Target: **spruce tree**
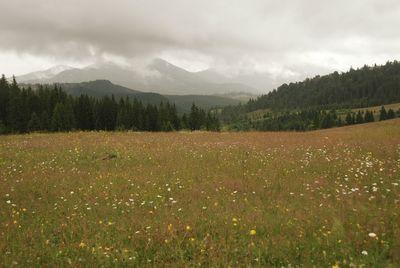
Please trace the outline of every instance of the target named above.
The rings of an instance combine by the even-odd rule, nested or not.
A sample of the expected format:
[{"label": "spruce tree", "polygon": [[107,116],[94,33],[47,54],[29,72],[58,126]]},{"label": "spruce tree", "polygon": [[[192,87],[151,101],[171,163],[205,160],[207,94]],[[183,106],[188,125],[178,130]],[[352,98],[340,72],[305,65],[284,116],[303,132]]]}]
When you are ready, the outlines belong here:
[{"label": "spruce tree", "polygon": [[357,113],[356,118],[356,123],[359,124],[364,123],[364,119],[362,115],[361,111],[360,109]]},{"label": "spruce tree", "polygon": [[191,113],[190,111],[188,122],[190,130],[194,131],[195,130],[199,130],[201,127],[201,117],[199,108],[193,103],[191,107]]},{"label": "spruce tree", "polygon": [[382,121],[382,120],[386,120],[387,118],[387,114],[386,110],[384,106],[382,106],[380,112],[379,120]]},{"label": "spruce tree", "polygon": [[5,125],[7,118],[7,114],[9,99],[9,86],[4,74],[3,74],[0,80],[0,121],[2,121],[5,129]]},{"label": "spruce tree", "polygon": [[28,127],[27,127],[29,132],[33,132],[41,130],[41,123],[39,118],[35,112],[33,112],[30,119],[28,123]]},{"label": "spruce tree", "polygon": [[47,111],[45,110],[41,112],[40,119],[40,129],[44,131],[51,131],[52,129],[51,119]]},{"label": "spruce tree", "polygon": [[353,121],[352,114],[351,113],[347,113],[345,120],[347,125],[350,125],[354,123]]},{"label": "spruce tree", "polygon": [[374,121],[374,117],[372,112],[368,110],[366,110],[364,118],[365,123],[366,122],[372,122]]},{"label": "spruce tree", "polygon": [[52,130],[55,131],[71,131],[74,127],[75,122],[73,110],[72,106],[69,101],[65,104],[61,103],[57,103],[54,109],[51,125],[52,125]]},{"label": "spruce tree", "polygon": [[65,111],[64,104],[60,103],[57,103],[54,109],[51,122],[51,127],[52,131],[65,131],[66,129],[66,124],[64,116]]},{"label": "spruce tree", "polygon": [[387,113],[387,119],[391,119],[395,118],[395,114],[393,110],[391,109],[389,109]]}]

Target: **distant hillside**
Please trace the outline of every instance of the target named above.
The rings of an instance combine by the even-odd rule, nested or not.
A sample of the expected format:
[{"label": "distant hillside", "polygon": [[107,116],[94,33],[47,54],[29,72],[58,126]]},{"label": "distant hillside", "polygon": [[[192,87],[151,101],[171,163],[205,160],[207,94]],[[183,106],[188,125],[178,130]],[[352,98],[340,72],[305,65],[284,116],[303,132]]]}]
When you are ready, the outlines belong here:
[{"label": "distant hillside", "polygon": [[[59,74],[60,73],[65,71],[75,69],[69,66],[59,65],[52,67],[52,68],[40,71],[32,72],[24,75],[18,76],[18,81],[22,82],[27,81],[36,81],[49,79]],[[10,83],[12,79],[10,77]]]},{"label": "distant hillside", "polygon": [[56,67],[48,70],[36,72],[17,77],[17,81],[30,84],[41,83],[53,84],[54,83],[78,83],[96,80],[108,80],[113,83],[143,92],[155,92],[160,94],[179,95],[208,95],[243,92],[254,93],[258,91],[252,87],[235,80],[229,79],[209,79],[205,76],[198,73],[188,71],[178,67],[162,59],[156,59],[146,66],[126,67],[110,62],[99,64],[91,65],[84,68]]},{"label": "distant hillside", "polygon": [[254,111],[260,109],[287,110],[313,108],[342,108],[365,107],[400,102],[400,62],[394,61],[382,66],[364,67],[356,70],[352,69],[345,73],[341,73],[335,72],[329,75],[323,76],[317,76],[311,79],[307,79],[302,82],[284,84],[271,92],[256,99],[250,101],[247,105],[247,111]]},{"label": "distant hillside", "polygon": [[[161,102],[166,102],[175,103],[179,112],[182,113],[186,113],[190,111],[192,103],[194,103],[201,108],[206,109],[214,107],[221,107],[229,105],[235,105],[239,103],[239,100],[229,98],[224,96],[202,95],[162,95],[157,93],[136,91],[122,86],[116,85],[107,80],[95,80],[95,81],[76,83],[56,83],[67,93],[73,96],[79,96],[83,94],[94,97],[101,97],[107,95],[113,95],[117,98],[124,97],[136,98],[144,103],[157,104]],[[35,88],[39,86],[38,84],[29,86]],[[20,84],[23,86],[27,86],[30,84]]]},{"label": "distant hillside", "polygon": [[175,104],[184,109],[184,112],[189,112],[192,104],[194,103],[198,106],[204,109],[209,109],[215,107],[221,107],[231,105],[236,105],[240,103],[240,101],[235,99],[231,99],[226,97],[219,96],[197,95],[164,95],[170,102]]},{"label": "distant hillside", "polygon": [[[117,98],[124,97],[136,98],[144,103],[154,104],[158,104],[161,102],[166,102],[169,100],[161,95],[156,93],[152,93],[136,91],[122,86],[116,85],[107,80],[98,80],[94,81],[78,83],[57,83],[65,92],[73,96],[79,96],[83,94],[93,97],[101,97],[107,95],[113,95]],[[40,85],[36,84],[34,85],[29,85],[36,88]],[[27,84],[20,84],[23,86],[27,87]]]}]

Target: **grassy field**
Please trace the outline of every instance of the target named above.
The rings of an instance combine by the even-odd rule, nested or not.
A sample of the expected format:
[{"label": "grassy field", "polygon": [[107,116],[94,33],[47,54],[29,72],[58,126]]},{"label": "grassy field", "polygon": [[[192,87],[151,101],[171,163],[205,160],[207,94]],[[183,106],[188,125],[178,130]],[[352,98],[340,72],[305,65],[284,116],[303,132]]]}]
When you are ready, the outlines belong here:
[{"label": "grassy field", "polygon": [[336,265],[343,267],[400,266],[400,119],[375,123],[303,133],[85,133],[0,136],[0,267],[21,267],[171,266],[275,266],[330,267]]}]

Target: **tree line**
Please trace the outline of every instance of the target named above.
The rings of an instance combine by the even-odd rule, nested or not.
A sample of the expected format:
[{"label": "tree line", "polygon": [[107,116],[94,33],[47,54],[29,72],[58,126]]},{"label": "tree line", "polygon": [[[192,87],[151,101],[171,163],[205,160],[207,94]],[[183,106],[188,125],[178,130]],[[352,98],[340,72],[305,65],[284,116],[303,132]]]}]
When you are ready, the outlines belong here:
[{"label": "tree line", "polygon": [[0,80],[0,133],[24,133],[37,131],[52,132],[79,130],[89,131],[96,130],[112,131],[117,130],[158,131],[174,131],[183,129],[216,131],[220,131],[220,122],[214,113],[206,111],[198,107],[193,103],[189,114],[179,115],[174,104],[160,102],[160,105],[144,104],[136,99],[124,98],[115,99],[114,96],[104,96],[100,98],[90,97],[84,94],[77,97],[69,95],[56,85],[51,87],[41,85],[36,91],[29,88],[20,88],[14,77],[9,83],[3,74]]},{"label": "tree line", "polygon": [[348,125],[359,124],[373,122],[377,120],[381,121],[391,119],[396,117],[400,117],[400,109],[397,113],[390,108],[387,112],[384,106],[382,106],[377,117],[375,117],[372,111],[367,110],[363,111],[359,110],[356,112],[348,112],[340,116],[336,110],[325,111],[327,110],[315,110],[311,109],[298,112],[286,112],[276,115],[265,115],[264,119],[248,123],[247,127],[262,131],[301,131],[323,129]]}]

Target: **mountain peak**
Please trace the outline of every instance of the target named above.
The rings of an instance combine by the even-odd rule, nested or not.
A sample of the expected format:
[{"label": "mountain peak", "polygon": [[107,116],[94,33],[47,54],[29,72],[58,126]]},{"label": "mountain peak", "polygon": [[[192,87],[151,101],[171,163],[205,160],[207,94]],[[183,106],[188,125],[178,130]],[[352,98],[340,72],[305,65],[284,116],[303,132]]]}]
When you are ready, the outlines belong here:
[{"label": "mountain peak", "polygon": [[176,66],[165,60],[160,58],[155,58],[149,66],[150,67],[156,70],[163,70],[174,69],[178,70],[187,71],[183,69],[177,66]]},{"label": "mountain peak", "polygon": [[155,58],[151,63],[139,64],[127,66],[118,63],[105,61],[82,68],[73,68],[64,65],[56,66],[50,69],[33,73],[16,78],[18,82],[29,83],[75,83],[99,80],[93,83],[106,85],[108,80],[119,85],[145,92],[155,92],[163,94],[182,95],[192,94],[199,95],[206,95],[221,94],[229,92],[254,92],[253,88],[216,74],[212,75],[206,75],[213,72],[211,70],[198,73],[190,72],[173,64],[161,58]]},{"label": "mountain peak", "polygon": [[53,74],[57,74],[64,71],[72,69],[74,69],[73,67],[65,65],[58,65],[54,66],[46,70],[47,71],[52,73]]},{"label": "mountain peak", "polygon": [[74,69],[73,67],[65,65],[57,65],[48,69],[41,71],[32,72],[24,75],[18,76],[17,79],[18,82],[25,82],[41,80],[49,79],[50,78],[61,73],[62,72]]}]

